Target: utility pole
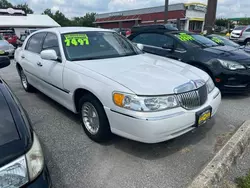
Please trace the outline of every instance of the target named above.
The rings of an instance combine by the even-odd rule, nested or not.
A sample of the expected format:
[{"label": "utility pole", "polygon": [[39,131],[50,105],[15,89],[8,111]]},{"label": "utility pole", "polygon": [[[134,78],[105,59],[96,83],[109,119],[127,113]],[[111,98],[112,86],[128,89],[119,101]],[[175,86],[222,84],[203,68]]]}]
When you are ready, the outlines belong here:
[{"label": "utility pole", "polygon": [[204,30],[207,31],[207,34],[211,34],[213,31],[213,29],[215,24],[216,16],[217,4],[217,0],[208,0],[207,10],[205,18],[205,25]]},{"label": "utility pole", "polygon": [[168,22],[168,12],[169,0],[165,0],[165,12],[164,23],[167,24]]}]

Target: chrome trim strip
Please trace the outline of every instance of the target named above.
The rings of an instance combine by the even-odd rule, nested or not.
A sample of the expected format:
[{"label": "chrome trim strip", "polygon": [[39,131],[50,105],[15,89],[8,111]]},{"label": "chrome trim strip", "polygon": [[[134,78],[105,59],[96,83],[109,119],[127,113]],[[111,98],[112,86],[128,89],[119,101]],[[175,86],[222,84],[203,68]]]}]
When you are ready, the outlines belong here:
[{"label": "chrome trim strip", "polygon": [[126,116],[132,118],[140,120],[153,121],[168,119],[170,118],[184,114],[186,112],[179,112],[163,116],[153,117],[142,117],[129,115],[121,112],[116,111],[116,110],[111,109],[109,110],[115,113],[119,113],[118,114]]},{"label": "chrome trim strip", "polygon": [[213,96],[213,99],[217,98],[217,97],[220,93],[220,92],[219,90],[217,94]]}]

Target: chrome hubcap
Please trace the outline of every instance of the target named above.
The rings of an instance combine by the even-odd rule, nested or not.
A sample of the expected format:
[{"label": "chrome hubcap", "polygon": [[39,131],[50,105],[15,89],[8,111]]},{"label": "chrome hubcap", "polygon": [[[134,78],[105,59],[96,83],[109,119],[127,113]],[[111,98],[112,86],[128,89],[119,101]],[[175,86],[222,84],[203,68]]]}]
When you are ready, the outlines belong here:
[{"label": "chrome hubcap", "polygon": [[246,44],[246,46],[250,46],[250,42],[249,40]]},{"label": "chrome hubcap", "polygon": [[27,88],[27,84],[28,85],[26,76],[22,70],[21,72],[21,79],[22,85],[25,87],[23,88]]},{"label": "chrome hubcap", "polygon": [[95,108],[91,103],[87,102],[83,104],[82,111],[82,117],[84,125],[89,132],[93,135],[97,134],[97,133],[99,130],[99,117],[97,112]]}]

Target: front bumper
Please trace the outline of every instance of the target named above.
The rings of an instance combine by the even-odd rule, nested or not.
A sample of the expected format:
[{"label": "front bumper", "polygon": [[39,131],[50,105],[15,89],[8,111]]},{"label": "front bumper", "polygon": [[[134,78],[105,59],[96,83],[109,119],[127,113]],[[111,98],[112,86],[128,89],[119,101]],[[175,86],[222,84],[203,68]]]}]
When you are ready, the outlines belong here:
[{"label": "front bumper", "polygon": [[216,74],[215,75],[216,80],[218,79],[221,81],[219,82],[215,82],[216,86],[223,92],[229,93],[246,92],[250,91],[250,69],[245,69],[247,70],[239,70],[235,71],[225,70]]},{"label": "front bumper", "polygon": [[28,184],[23,187],[30,188],[51,188],[52,186],[52,185],[49,173],[47,167],[45,166],[43,171],[42,172],[35,180]]},{"label": "front bumper", "polygon": [[243,43],[245,40],[245,38],[240,37],[236,37],[230,36],[230,40],[231,40],[237,43]]},{"label": "front bumper", "polygon": [[186,110],[181,107],[169,110],[158,112],[148,113],[134,112],[130,114],[105,108],[106,113],[110,123],[111,130],[113,133],[129,139],[141,142],[148,143],[156,143],[161,142],[172,139],[188,132],[195,129],[196,119],[196,113],[210,106],[212,107],[212,117],[216,113],[221,101],[221,95],[219,90],[216,87],[209,95],[207,100],[205,104],[198,108],[194,110]]}]

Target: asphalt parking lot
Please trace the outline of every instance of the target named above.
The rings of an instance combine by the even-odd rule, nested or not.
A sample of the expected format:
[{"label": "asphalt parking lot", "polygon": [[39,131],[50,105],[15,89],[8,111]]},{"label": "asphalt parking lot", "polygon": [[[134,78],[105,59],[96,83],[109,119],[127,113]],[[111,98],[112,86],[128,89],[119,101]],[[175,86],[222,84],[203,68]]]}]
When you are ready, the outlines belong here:
[{"label": "asphalt parking lot", "polygon": [[20,101],[28,113],[33,124],[34,129],[42,142],[46,159],[52,179],[55,188],[71,187],[102,188],[161,188],[165,187],[170,188],[186,187],[192,179],[213,156],[220,148],[223,144],[242,123],[249,118],[250,105],[250,98],[246,95],[228,95],[223,97],[222,103],[217,116],[205,125],[194,131],[173,140],[158,144],[144,144],[132,141],[116,136],[108,143],[101,145],[93,142],[85,135],[77,116],[38,91],[31,93],[26,93],[21,86],[19,78],[15,68],[15,64],[13,61],[11,66],[1,70],[0,74],[9,85]]}]

